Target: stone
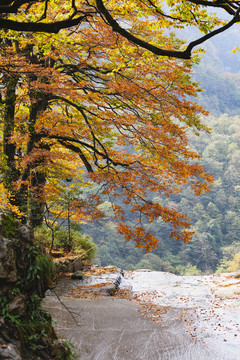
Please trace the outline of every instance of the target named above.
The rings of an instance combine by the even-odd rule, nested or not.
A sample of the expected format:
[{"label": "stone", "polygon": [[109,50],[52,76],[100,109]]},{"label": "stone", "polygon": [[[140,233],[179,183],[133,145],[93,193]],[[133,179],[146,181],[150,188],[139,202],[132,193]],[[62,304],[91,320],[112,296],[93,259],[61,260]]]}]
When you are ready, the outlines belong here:
[{"label": "stone", "polygon": [[98,293],[102,295],[112,296],[116,293],[117,289],[115,285],[113,284],[109,284],[111,285],[106,285],[98,289]]},{"label": "stone", "polygon": [[3,360],[22,360],[22,358],[20,355],[20,351],[18,347],[11,343],[5,343],[0,337],[0,359]]},{"label": "stone", "polygon": [[84,273],[83,272],[78,270],[79,271],[75,271],[72,275],[71,278],[73,279],[77,279],[82,280],[84,277]]},{"label": "stone", "polygon": [[25,313],[26,307],[25,305],[26,301],[26,297],[22,294],[18,294],[20,295],[15,296],[13,300],[9,303],[9,310],[15,314],[22,315],[26,314]]},{"label": "stone", "polygon": [[109,265],[103,268],[106,270],[111,271],[117,271],[120,269],[118,267],[111,265]]},{"label": "stone", "polygon": [[23,225],[19,228],[18,232],[19,236],[19,238],[24,244],[28,243],[28,244],[32,245],[33,241],[32,243],[33,235],[31,230],[28,225]]},{"label": "stone", "polygon": [[78,257],[74,259],[73,264],[73,271],[76,271],[82,269],[82,259],[79,257]]}]

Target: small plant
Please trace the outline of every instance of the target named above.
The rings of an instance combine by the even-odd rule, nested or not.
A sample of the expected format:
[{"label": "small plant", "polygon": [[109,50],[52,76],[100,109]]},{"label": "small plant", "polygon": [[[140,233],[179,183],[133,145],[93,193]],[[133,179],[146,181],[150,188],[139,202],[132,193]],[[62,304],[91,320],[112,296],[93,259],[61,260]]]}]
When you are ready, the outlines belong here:
[{"label": "small plant", "polygon": [[0,306],[1,312],[0,312],[3,319],[8,319],[13,323],[17,325],[19,325],[20,321],[20,316],[16,314],[13,314],[11,310],[9,308],[8,300],[7,296],[4,296],[0,297]]},{"label": "small plant", "polygon": [[42,295],[45,291],[49,285],[52,279],[54,278],[56,270],[55,265],[48,255],[41,253],[39,246],[33,246],[29,248],[26,258],[28,265],[25,277],[21,281],[23,287],[33,287],[38,293]]},{"label": "small plant", "polygon": [[77,356],[74,350],[74,347],[72,343],[67,340],[66,339],[63,343],[64,347],[65,347],[65,351],[64,351],[56,357],[58,360],[72,360],[77,359]]}]

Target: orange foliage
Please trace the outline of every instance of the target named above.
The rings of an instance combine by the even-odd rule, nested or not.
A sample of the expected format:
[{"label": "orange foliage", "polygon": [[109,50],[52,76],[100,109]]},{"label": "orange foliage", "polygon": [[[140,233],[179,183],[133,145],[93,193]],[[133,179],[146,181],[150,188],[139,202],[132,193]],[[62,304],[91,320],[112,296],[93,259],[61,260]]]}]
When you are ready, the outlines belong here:
[{"label": "orange foliage", "polygon": [[[117,199],[117,204],[112,207],[115,216],[120,222],[118,230],[127,240],[134,239],[136,246],[149,251],[157,246],[157,239],[143,227],[144,221],[152,222],[159,217],[173,226],[172,235],[185,242],[189,241],[191,233],[185,230],[190,226],[189,220],[179,212],[152,201],[151,194],[157,194],[167,196],[181,191],[183,185],[189,182],[197,195],[208,190],[213,180],[198,163],[199,155],[190,149],[188,145],[187,133],[191,130],[196,133],[207,129],[200,121],[200,114],[206,114],[204,109],[189,100],[189,96],[196,96],[199,89],[190,79],[191,62],[157,57],[137,47],[112,31],[101,18],[92,16],[87,26],[80,26],[72,32],[68,30],[49,39],[47,35],[37,34],[28,37],[27,44],[24,35],[13,42],[16,46],[5,46],[1,52],[1,73],[5,76],[18,76],[14,128],[9,141],[15,144],[17,151],[15,159],[15,165],[19,172],[19,177],[16,181],[20,186],[24,183],[31,187],[36,173],[44,173],[45,181],[35,194],[35,198],[40,197],[45,201],[53,194],[61,194],[62,189],[67,186],[66,180],[70,178],[84,187],[89,187],[93,183],[101,186],[103,195],[110,195],[112,200]],[[97,207],[101,198],[93,192],[80,211],[78,216],[87,219],[102,216]],[[170,38],[152,29],[147,22],[142,30],[147,38],[150,32],[160,43],[168,43]],[[130,210],[136,221],[131,227],[125,224],[126,208]],[[140,25],[136,22],[132,26],[137,30]],[[33,109],[36,109],[36,117],[32,119]]]}]

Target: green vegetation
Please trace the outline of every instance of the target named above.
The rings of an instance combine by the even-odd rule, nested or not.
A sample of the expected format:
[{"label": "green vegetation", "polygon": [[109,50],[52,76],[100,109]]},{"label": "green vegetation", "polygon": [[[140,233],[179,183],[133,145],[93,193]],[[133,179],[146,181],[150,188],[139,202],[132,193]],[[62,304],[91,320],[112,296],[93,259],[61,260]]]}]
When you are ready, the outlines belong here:
[{"label": "green vegetation", "polygon": [[68,344],[61,343],[56,345],[57,337],[52,325],[52,318],[42,307],[42,298],[51,281],[55,275],[55,268],[53,263],[49,257],[41,252],[41,248],[37,246],[25,247],[20,243],[16,243],[16,253],[18,257],[16,262],[19,276],[17,281],[14,287],[6,289],[0,298],[0,316],[4,322],[2,325],[2,330],[7,329],[11,336],[21,343],[20,350],[26,360],[30,360],[41,358],[50,358],[55,351],[57,356],[64,360],[70,360],[72,352]]},{"label": "green vegetation", "polygon": [[[199,82],[204,91],[198,95],[197,102],[206,108],[210,113],[212,115],[219,117],[223,114],[228,114],[228,116],[237,116],[240,112],[240,76],[239,72],[240,64],[240,58],[238,53],[233,54],[233,49],[235,48],[238,41],[239,34],[236,28],[232,27],[227,33],[223,33],[221,37],[217,37],[212,41],[208,41],[204,46],[206,52],[202,57],[201,63],[194,68],[194,79]],[[191,30],[188,30],[189,37],[191,37]]]},{"label": "green vegetation", "polygon": [[[70,251],[75,254],[82,256],[85,261],[89,262],[93,260],[96,255],[97,249],[96,245],[89,236],[81,234],[77,225],[73,223],[71,225],[70,237],[68,228],[62,226],[56,229],[55,234],[55,238],[54,245],[53,249],[57,250],[61,252]],[[51,230],[44,225],[35,228],[34,235],[36,243],[43,245],[50,248],[51,242]]]}]

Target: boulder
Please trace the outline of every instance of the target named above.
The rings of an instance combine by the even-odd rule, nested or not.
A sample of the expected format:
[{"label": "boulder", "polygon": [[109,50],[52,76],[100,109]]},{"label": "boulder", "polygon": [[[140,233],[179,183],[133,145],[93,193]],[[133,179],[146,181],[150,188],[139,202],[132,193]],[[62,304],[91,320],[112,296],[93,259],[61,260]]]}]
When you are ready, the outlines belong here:
[{"label": "boulder", "polygon": [[76,271],[82,269],[82,259],[79,257],[78,257],[74,259],[73,262],[73,271]]},{"label": "boulder", "polygon": [[108,284],[110,285],[106,285],[100,288],[99,288],[97,292],[102,295],[112,296],[116,293],[117,289],[115,285],[113,284]]},{"label": "boulder", "polygon": [[27,243],[29,246],[33,245],[33,235],[32,231],[28,225],[21,225],[18,231],[18,236],[19,240],[23,242],[26,247]]},{"label": "boulder", "polygon": [[3,341],[2,343],[1,339],[0,337],[0,342],[1,342],[0,347],[0,359],[3,360],[22,360],[22,357],[20,356],[20,352],[19,348],[18,348],[14,345],[11,343],[7,343],[6,345]]}]

